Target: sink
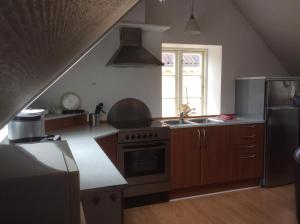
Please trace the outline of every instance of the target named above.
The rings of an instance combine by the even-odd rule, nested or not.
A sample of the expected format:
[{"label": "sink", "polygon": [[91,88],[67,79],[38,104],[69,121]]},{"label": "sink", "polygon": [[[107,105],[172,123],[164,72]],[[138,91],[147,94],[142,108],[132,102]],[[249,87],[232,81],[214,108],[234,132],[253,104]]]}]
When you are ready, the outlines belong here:
[{"label": "sink", "polygon": [[180,125],[185,124],[189,124],[191,123],[185,120],[177,119],[175,120],[171,120],[161,121],[164,123],[170,125]]},{"label": "sink", "polygon": [[199,123],[207,123],[211,121],[206,118],[192,118],[194,119],[189,119],[190,122]]},{"label": "sink", "polygon": [[219,120],[211,118],[192,118],[194,119],[189,119],[188,121],[201,124],[206,123],[215,123],[224,122],[221,120]]}]

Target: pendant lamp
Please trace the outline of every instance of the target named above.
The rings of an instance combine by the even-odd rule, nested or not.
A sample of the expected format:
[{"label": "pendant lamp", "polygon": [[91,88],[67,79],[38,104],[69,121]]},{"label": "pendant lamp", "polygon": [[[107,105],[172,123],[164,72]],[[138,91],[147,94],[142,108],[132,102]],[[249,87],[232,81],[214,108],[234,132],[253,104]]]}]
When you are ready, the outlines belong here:
[{"label": "pendant lamp", "polygon": [[197,22],[194,16],[194,0],[192,0],[191,5],[191,14],[189,19],[187,23],[185,28],[184,33],[188,35],[196,35],[200,34],[200,30]]}]

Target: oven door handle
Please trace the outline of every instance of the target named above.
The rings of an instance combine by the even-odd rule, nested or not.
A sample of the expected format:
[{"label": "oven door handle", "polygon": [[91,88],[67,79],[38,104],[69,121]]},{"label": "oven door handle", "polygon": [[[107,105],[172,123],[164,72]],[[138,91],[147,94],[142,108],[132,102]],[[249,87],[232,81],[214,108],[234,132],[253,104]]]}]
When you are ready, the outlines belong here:
[{"label": "oven door handle", "polygon": [[152,148],[165,147],[166,145],[166,143],[154,143],[152,144],[144,144],[128,145],[124,145],[120,147],[123,149],[145,149]]}]

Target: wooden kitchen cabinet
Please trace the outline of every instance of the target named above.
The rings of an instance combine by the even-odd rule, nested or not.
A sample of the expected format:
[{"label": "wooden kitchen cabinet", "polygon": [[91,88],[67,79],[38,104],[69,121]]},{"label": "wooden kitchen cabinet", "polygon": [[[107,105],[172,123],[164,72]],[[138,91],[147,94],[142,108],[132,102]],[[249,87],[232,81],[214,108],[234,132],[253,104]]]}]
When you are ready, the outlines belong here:
[{"label": "wooden kitchen cabinet", "polygon": [[233,154],[233,168],[232,166],[233,174],[233,180],[237,181],[242,180],[253,179],[262,177],[263,161],[263,157],[264,135],[264,124],[252,124],[250,125],[242,125],[232,126],[230,135],[231,143],[234,149]]},{"label": "wooden kitchen cabinet", "polygon": [[96,139],[97,142],[102,149],[114,164],[117,168],[117,134],[113,134],[115,135],[112,135]]},{"label": "wooden kitchen cabinet", "polygon": [[229,145],[229,131],[227,126],[216,126],[214,127],[193,128],[175,129],[171,130],[171,175],[172,189],[181,189],[196,186],[215,183],[220,183],[232,180],[232,159],[231,148]]},{"label": "wooden kitchen cabinet", "polygon": [[205,185],[206,184],[221,183],[231,181],[232,177],[232,148],[230,144],[229,135],[229,126],[212,126],[201,128],[201,138],[202,142],[201,147],[201,184]]},{"label": "wooden kitchen cabinet", "polygon": [[187,188],[200,185],[201,181],[201,161],[200,128],[181,128],[179,129],[172,129],[171,132],[171,186],[172,190],[179,189]]},{"label": "wooden kitchen cabinet", "polygon": [[201,186],[234,182],[238,181],[251,180],[260,178],[262,174],[264,134],[264,124],[251,124],[247,125],[211,126],[195,128],[180,128],[171,130],[171,182],[172,190],[178,190]]}]

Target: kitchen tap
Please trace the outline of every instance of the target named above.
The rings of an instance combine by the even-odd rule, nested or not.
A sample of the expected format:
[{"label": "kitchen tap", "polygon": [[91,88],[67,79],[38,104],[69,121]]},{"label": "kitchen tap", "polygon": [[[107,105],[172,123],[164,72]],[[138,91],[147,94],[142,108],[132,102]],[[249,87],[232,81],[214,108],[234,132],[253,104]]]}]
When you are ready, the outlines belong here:
[{"label": "kitchen tap", "polygon": [[183,120],[183,118],[188,117],[189,117],[189,113],[192,111],[195,111],[195,108],[191,108],[187,105],[189,104],[183,104],[182,103],[180,111],[181,110],[182,112],[180,114],[180,119]]},{"label": "kitchen tap", "polygon": [[184,119],[184,112],[180,112],[180,120],[183,121]]}]

